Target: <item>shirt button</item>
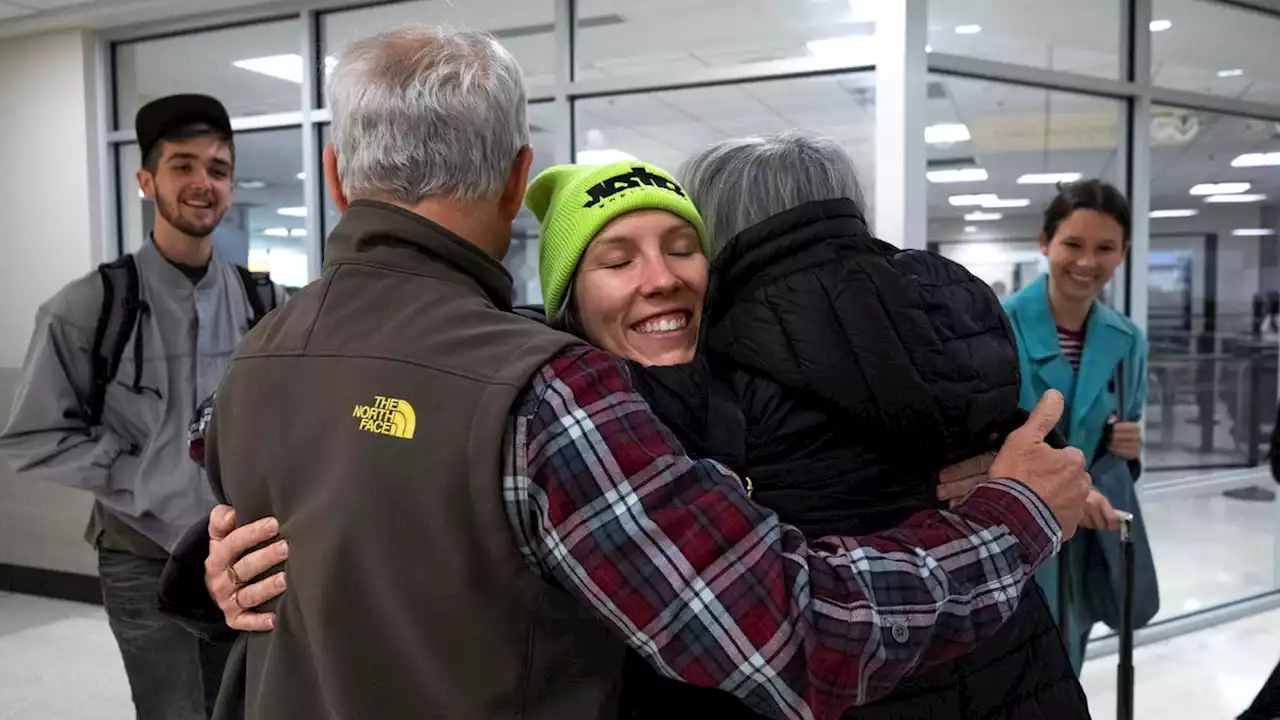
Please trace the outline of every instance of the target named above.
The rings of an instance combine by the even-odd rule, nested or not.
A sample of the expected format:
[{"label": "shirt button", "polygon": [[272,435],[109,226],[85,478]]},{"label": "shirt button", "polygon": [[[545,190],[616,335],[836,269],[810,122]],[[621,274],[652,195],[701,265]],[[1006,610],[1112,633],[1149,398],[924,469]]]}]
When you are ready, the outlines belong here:
[{"label": "shirt button", "polygon": [[898,622],[893,625],[891,630],[894,640],[900,643],[906,643],[910,637],[909,630],[905,622]]}]

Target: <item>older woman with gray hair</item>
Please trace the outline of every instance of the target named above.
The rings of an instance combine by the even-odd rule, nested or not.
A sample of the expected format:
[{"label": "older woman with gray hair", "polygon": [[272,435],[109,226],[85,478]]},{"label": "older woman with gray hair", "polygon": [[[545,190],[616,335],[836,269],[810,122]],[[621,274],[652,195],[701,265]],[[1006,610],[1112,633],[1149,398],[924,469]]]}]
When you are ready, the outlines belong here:
[{"label": "older woman with gray hair", "polygon": [[[713,257],[697,362],[690,366],[646,369],[635,376],[652,406],[681,438],[706,438],[702,451],[751,479],[754,499],[812,538],[889,531],[918,512],[943,508],[971,486],[955,481],[972,459],[994,451],[1026,417],[1019,409],[1019,365],[1010,327],[992,290],[962,267],[933,253],[901,250],[873,237],[866,222],[859,182],[851,159],[835,141],[799,131],[720,142],[691,160],[682,171],[684,184],[706,223]],[[883,698],[846,715],[859,718],[1088,718],[1088,708],[1041,590],[1032,586],[1004,625],[973,652],[921,667]],[[623,706],[636,718],[756,718],[729,694],[672,683],[636,662],[625,677]],[[887,644],[878,653],[891,659],[899,649]]]}]

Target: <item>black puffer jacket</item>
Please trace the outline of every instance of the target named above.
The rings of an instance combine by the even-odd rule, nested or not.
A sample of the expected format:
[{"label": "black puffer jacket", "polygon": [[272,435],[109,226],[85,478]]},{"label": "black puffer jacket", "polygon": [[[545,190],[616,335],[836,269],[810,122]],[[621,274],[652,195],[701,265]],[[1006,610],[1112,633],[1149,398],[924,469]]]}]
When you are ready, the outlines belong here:
[{"label": "black puffer jacket", "polygon": [[[931,253],[903,251],[871,237],[853,201],[837,200],[809,204],[773,218],[741,234],[716,259],[707,300],[702,355],[693,366],[634,369],[638,388],[693,453],[722,460],[752,480],[755,499],[810,536],[868,534],[893,528],[918,511],[942,507],[936,499],[937,474],[947,466],[993,449],[1027,417],[1018,407],[1019,367],[1010,327],[993,292],[961,266]],[[975,652],[908,677],[890,696],[846,715],[858,719],[1072,719],[1089,717],[1087,705],[1040,589],[1032,586],[1012,618]],[[663,720],[758,717],[727,694],[668,681],[634,658],[624,681],[624,717]]]}]

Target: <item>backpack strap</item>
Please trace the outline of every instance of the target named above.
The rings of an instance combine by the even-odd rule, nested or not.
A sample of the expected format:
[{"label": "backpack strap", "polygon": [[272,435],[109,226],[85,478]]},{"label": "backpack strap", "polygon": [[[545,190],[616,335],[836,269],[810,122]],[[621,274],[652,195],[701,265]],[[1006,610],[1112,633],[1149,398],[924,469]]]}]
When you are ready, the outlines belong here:
[{"label": "backpack strap", "polygon": [[261,272],[254,272],[243,266],[235,265],[245,289],[253,314],[249,322],[249,327],[253,328],[257,323],[277,306],[277,297],[269,273]]},{"label": "backpack strap", "polygon": [[[140,298],[138,272],[133,255],[126,255],[112,262],[101,264],[97,269],[103,285],[103,300],[93,340],[91,386],[88,400],[82,411],[82,418],[91,427],[100,425],[105,401],[106,390],[117,374],[123,353],[145,304]],[[134,379],[137,386],[140,377]],[[142,372],[140,363],[137,372]]]}]

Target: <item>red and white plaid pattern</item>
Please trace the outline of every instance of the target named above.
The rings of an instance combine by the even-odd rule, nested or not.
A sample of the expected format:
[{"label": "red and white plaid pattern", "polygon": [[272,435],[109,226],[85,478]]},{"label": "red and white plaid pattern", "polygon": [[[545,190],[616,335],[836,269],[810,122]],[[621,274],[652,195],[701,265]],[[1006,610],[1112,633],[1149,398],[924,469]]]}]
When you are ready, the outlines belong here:
[{"label": "red and white plaid pattern", "polygon": [[514,407],[505,442],[504,499],[525,559],[545,576],[578,596],[662,673],[690,683],[732,691],[760,713],[785,718],[838,718],[846,708],[876,700],[918,668],[965,654],[992,634],[1011,613],[1032,573],[1059,548],[1061,529],[1045,504],[1020,482],[999,479],[981,486],[954,512],[922,512],[891,532],[864,538],[826,538],[808,544],[800,533],[748,499],[735,475],[713,461],[693,461],[632,388],[623,367],[606,352],[571,347],[542,369]]}]

